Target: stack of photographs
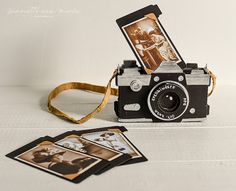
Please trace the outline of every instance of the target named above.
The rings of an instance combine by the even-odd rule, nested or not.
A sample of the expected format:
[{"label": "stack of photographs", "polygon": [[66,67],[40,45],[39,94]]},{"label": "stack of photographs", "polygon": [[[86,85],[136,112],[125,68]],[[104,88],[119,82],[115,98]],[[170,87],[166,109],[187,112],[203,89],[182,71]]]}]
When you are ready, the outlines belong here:
[{"label": "stack of photographs", "polygon": [[92,174],[99,175],[116,166],[129,164],[147,161],[147,159],[131,142],[123,133],[128,130],[122,126],[116,126],[112,127],[108,127],[76,131],[68,131],[53,138],[48,136],[42,137],[10,153],[6,155],[8,157],[23,163],[44,171],[70,181],[76,183],[78,183],[85,179]]}]

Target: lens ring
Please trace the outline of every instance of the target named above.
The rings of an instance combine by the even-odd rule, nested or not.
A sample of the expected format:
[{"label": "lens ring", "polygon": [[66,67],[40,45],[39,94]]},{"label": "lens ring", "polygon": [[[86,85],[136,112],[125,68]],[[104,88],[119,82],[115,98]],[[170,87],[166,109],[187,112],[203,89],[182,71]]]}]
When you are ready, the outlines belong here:
[{"label": "lens ring", "polygon": [[[173,81],[164,81],[160,83],[153,87],[148,96],[147,103],[148,101],[148,107],[150,111],[154,117],[163,121],[172,121],[179,118],[180,117],[184,114],[188,107],[189,103],[189,96],[188,92],[185,87],[181,84],[177,82]],[[160,105],[164,103],[160,103],[161,96],[169,95],[169,97],[171,93],[173,100],[174,98],[176,102],[180,101],[177,103],[167,102],[167,105],[163,105],[168,107],[166,108]],[[158,100],[159,98],[159,102],[158,104]]]}]

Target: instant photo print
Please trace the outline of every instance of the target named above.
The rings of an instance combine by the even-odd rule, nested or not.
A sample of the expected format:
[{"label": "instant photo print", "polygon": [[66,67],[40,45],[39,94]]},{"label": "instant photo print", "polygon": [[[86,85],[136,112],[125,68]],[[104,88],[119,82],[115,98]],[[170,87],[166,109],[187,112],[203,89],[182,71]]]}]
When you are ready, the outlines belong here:
[{"label": "instant photo print", "polygon": [[131,156],[131,159],[121,165],[127,164],[131,164],[134,163],[147,161],[147,159],[132,143],[123,133],[126,129],[125,127],[121,126],[115,126],[113,127],[109,127],[92,129],[88,130],[74,131],[74,133],[75,133],[86,139],[94,142],[107,147]]},{"label": "instant photo print", "polygon": [[122,32],[135,55],[140,64],[148,74],[153,73],[160,65],[162,61],[171,61],[177,63],[181,68],[185,68],[185,63],[165,30],[162,25],[158,18],[162,13],[157,5],[151,5],[130,14],[121,18],[117,19],[117,23]]},{"label": "instant photo print", "polygon": [[103,159],[108,162],[107,166],[95,173],[97,175],[102,173],[131,159],[131,156],[105,146],[89,140],[81,137],[82,136],[76,135],[75,131],[70,131],[62,134],[54,138],[55,144],[74,150],[89,154]]},{"label": "instant photo print", "polygon": [[78,183],[99,170],[104,168],[107,164],[103,159],[81,152],[72,150],[58,145],[53,143],[52,138],[48,137],[43,137],[45,138],[40,138],[12,152],[6,155],[8,157],[38,169],[54,175],[69,181],[76,183]]}]

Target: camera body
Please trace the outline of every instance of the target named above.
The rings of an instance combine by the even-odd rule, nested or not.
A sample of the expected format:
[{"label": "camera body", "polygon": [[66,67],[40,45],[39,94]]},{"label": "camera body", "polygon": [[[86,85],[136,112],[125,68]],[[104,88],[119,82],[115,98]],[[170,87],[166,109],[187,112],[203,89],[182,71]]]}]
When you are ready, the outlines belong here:
[{"label": "camera body", "polygon": [[207,104],[208,88],[210,84],[210,77],[207,68],[198,68],[198,64],[187,64],[184,69],[180,68],[175,62],[171,62],[163,61],[159,67],[151,74],[147,74],[142,68],[137,66],[136,61],[133,60],[129,61],[124,61],[124,64],[118,68],[118,74],[116,77],[116,84],[118,87],[119,94],[118,99],[114,104],[115,111],[119,121],[122,122],[171,122],[194,121],[203,121],[209,113],[209,105]]}]

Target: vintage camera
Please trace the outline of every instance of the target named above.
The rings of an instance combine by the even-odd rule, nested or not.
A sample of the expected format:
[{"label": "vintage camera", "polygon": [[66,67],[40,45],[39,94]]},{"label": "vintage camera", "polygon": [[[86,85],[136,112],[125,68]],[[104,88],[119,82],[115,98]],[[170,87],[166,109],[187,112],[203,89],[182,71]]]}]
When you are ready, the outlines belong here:
[{"label": "vintage camera", "polygon": [[151,74],[147,74],[142,68],[137,66],[135,61],[125,61],[123,65],[118,68],[118,74],[116,78],[116,84],[118,87],[119,92],[118,101],[115,102],[115,110],[120,122],[170,122],[193,121],[203,121],[209,113],[209,105],[207,104],[208,90],[210,83],[210,77],[207,68],[198,68],[198,64],[187,64],[184,69],[180,68],[175,62],[171,62],[163,61],[156,71]]}]

